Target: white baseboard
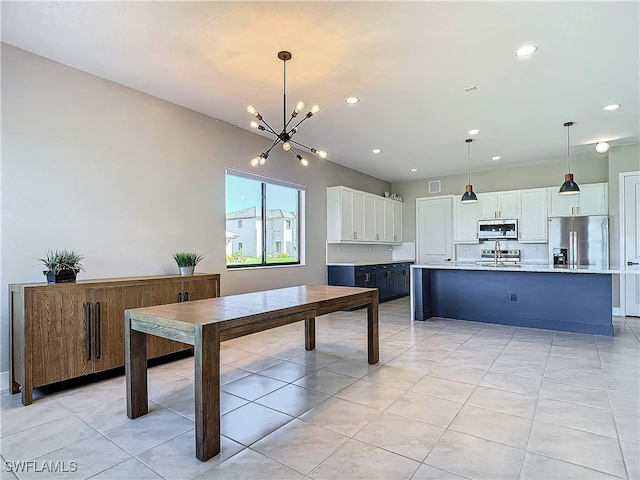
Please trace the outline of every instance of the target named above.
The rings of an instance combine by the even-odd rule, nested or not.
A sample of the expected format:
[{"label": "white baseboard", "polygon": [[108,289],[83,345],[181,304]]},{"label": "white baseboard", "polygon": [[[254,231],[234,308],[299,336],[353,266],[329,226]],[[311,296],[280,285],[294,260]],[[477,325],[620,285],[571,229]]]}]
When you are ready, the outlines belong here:
[{"label": "white baseboard", "polygon": [[615,316],[621,316],[621,311],[620,307],[612,307],[612,315]]},{"label": "white baseboard", "polygon": [[0,390],[5,390],[9,388],[9,371],[2,371],[4,372],[0,372]]}]

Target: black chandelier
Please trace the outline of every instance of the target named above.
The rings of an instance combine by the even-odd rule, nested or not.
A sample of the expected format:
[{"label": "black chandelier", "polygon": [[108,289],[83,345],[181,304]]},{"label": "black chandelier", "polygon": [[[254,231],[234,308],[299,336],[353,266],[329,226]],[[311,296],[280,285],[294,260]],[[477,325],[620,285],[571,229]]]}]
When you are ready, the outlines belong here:
[{"label": "black chandelier", "polygon": [[265,164],[268,157],[272,149],[282,142],[282,149],[286,151],[291,151],[300,162],[302,166],[309,166],[309,161],[293,148],[293,144],[306,149],[322,158],[327,158],[327,152],[310,147],[293,140],[294,135],[298,132],[298,128],[301,124],[320,110],[319,105],[314,105],[306,115],[291,128],[289,127],[292,122],[305,107],[304,102],[298,101],[288,121],[286,113],[286,62],[292,58],[292,54],[287,51],[279,51],[278,58],[283,61],[283,126],[281,132],[277,133],[263,118],[261,114],[251,105],[247,106],[247,111],[251,114],[256,117],[261,124],[255,121],[250,122],[251,127],[259,130],[268,132],[276,137],[269,149],[251,160],[251,165],[254,167]]}]

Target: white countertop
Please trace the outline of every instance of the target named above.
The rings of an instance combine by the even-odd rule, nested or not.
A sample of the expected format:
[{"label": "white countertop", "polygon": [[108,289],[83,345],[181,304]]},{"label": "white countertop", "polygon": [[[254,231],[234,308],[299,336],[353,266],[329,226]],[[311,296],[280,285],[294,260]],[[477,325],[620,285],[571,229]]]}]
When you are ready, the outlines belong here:
[{"label": "white countertop", "polygon": [[506,265],[497,267],[492,265],[479,265],[474,263],[464,262],[453,262],[448,262],[412,265],[412,268],[443,269],[460,270],[504,271],[523,272],[558,273],[580,273],[603,274],[627,274],[636,275],[640,274],[640,270],[603,269],[598,267],[586,267],[570,268],[560,267],[554,268],[547,265],[522,263],[517,265]]},{"label": "white countertop", "polygon": [[391,264],[410,263],[416,261],[412,259],[410,260],[401,260],[379,261],[368,261],[348,262],[344,262],[326,263],[327,266],[361,266],[374,265],[387,264]]}]

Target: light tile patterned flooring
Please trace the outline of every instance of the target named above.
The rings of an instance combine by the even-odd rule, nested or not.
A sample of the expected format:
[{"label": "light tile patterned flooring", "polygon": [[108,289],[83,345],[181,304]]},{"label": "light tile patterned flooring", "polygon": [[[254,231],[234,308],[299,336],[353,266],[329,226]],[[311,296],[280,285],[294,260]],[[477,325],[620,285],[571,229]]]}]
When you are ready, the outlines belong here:
[{"label": "light tile patterned flooring", "polygon": [[18,478],[169,479],[214,478],[237,479],[579,479],[640,478],[640,318],[614,318],[616,336],[612,338],[439,319],[425,322],[410,322],[408,298],[381,304],[380,331],[381,362],[374,366],[367,365],[365,311],[341,312],[317,319],[317,350],[305,353],[301,323],[226,342],[222,354],[222,453],[204,464],[194,457],[193,361],[190,357],[149,370],[150,414],[135,420],[126,418],[124,377],[119,377],[43,395],[30,407],[21,406],[19,398],[2,391],[1,432],[2,478],[15,478],[4,462],[35,460],[38,469],[48,461],[77,462],[77,471],[65,474],[17,473]]}]

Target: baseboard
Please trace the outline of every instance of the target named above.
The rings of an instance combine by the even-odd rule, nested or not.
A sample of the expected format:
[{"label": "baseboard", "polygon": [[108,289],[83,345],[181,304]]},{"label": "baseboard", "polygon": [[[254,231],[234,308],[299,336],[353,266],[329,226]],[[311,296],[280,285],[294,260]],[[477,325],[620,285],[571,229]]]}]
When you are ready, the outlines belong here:
[{"label": "baseboard", "polygon": [[621,316],[621,311],[620,307],[612,307],[612,316]]},{"label": "baseboard", "polygon": [[9,371],[2,371],[4,372],[0,372],[0,390],[5,390],[9,388]]}]

